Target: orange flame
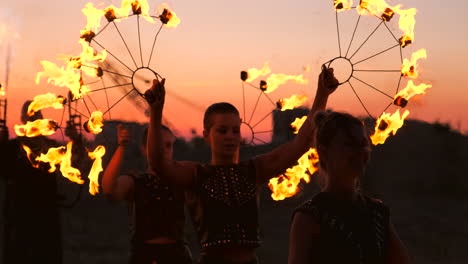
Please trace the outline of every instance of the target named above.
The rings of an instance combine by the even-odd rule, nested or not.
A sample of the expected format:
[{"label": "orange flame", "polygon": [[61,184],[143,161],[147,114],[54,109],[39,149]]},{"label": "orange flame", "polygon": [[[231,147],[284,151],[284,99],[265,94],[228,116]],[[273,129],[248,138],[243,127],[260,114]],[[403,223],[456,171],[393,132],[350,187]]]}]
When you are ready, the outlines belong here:
[{"label": "orange flame", "polygon": [[376,123],[375,132],[371,137],[373,145],[384,144],[387,138],[391,135],[395,135],[398,130],[403,126],[405,118],[411,113],[407,109],[401,116],[398,108],[392,116],[388,113],[383,113]]},{"label": "orange flame", "polygon": [[276,74],[271,74],[267,79],[266,81],[268,85],[267,90],[266,88],[265,93],[270,93],[277,89],[280,85],[282,85],[291,80],[294,81],[299,84],[308,84],[308,80],[304,78],[303,74],[297,75]]},{"label": "orange flame", "polygon": [[89,191],[90,194],[93,195],[97,194],[99,191],[99,182],[98,180],[100,172],[103,171],[102,164],[102,158],[105,154],[105,147],[100,145],[96,147],[96,148],[93,152],[89,152],[88,154],[90,158],[94,160],[93,164],[90,171],[88,178],[90,180]]},{"label": "orange flame", "polygon": [[68,142],[66,147],[62,146],[57,148],[50,148],[46,154],[42,154],[35,159],[40,162],[49,163],[50,167],[49,172],[52,173],[57,169],[57,165],[60,165],[60,171],[64,177],[75,183],[82,184],[85,182],[81,177],[81,172],[77,169],[72,167],[71,163],[72,151],[72,142]]},{"label": "orange flame", "polygon": [[90,119],[85,123],[85,127],[88,132],[91,132],[95,134],[100,134],[98,133],[102,132],[103,122],[103,113],[100,111],[94,111],[91,115]]},{"label": "orange flame", "polygon": [[65,101],[65,98],[60,96],[58,98],[55,94],[51,93],[46,93],[48,94],[39,95],[35,96],[33,101],[29,104],[27,113],[29,116],[33,116],[35,112],[45,108],[51,107],[55,109],[62,109]]},{"label": "orange flame", "polygon": [[268,185],[272,193],[271,197],[275,200],[283,200],[286,198],[294,196],[299,190],[298,185],[302,179],[307,183],[311,182],[310,181],[310,176],[318,170],[318,154],[315,148],[310,148],[298,161],[298,165],[295,166],[286,170],[285,174],[271,179],[270,180]]},{"label": "orange flame", "polygon": [[425,90],[432,87],[432,85],[422,83],[416,86],[411,79],[410,81],[409,79],[407,86],[396,95],[395,98],[401,97],[407,100],[416,95],[425,94]]},{"label": "orange flame", "polygon": [[417,11],[415,8],[411,8],[407,10],[403,10],[398,7],[400,6],[396,6],[394,11],[400,15],[399,24],[400,29],[404,32],[404,36],[399,40],[403,48],[414,41],[414,29],[416,21],[414,17],[415,17]]},{"label": "orange flame", "polygon": [[173,28],[177,27],[180,23],[181,22],[174,11],[170,8],[168,4],[164,3],[163,3],[157,7],[158,11],[161,15],[160,16],[161,21],[163,22],[165,27],[173,27]]},{"label": "orange flame", "polygon": [[261,69],[252,68],[248,70],[247,69],[248,77],[246,80],[246,82],[250,82],[256,79],[260,76],[264,76],[270,73],[271,73],[270,67],[268,62],[265,62],[263,68]]},{"label": "orange flame", "polygon": [[25,125],[15,125],[14,127],[15,133],[19,136],[34,137],[38,136],[43,135],[45,136],[54,134],[58,127],[58,125],[56,121],[48,119],[39,119],[32,122],[28,121]]},{"label": "orange flame", "polygon": [[0,82],[0,96],[5,96],[6,94],[5,90],[2,84]]},{"label": "orange flame", "polygon": [[307,118],[307,116],[304,116],[300,118],[296,118],[290,125],[291,128],[294,129],[293,133],[296,134],[297,134],[301,126],[303,125]]},{"label": "orange flame", "polygon": [[32,153],[31,149],[27,146],[26,145],[22,145],[22,146],[25,151],[27,155],[28,160],[29,160],[31,165],[36,168],[40,167],[39,166],[39,164],[36,164],[33,162],[31,157]]},{"label": "orange flame", "polygon": [[291,110],[302,105],[307,99],[307,96],[305,95],[297,95],[295,94],[290,97],[291,98],[280,99],[278,103],[281,109],[281,111],[290,110]]},{"label": "orange flame", "polygon": [[334,0],[334,7],[336,11],[340,12],[342,11],[351,9],[352,5],[353,5],[353,1],[351,0]]},{"label": "orange flame", "polygon": [[81,98],[85,94],[90,91],[89,87],[85,85],[82,85],[80,72],[74,68],[69,66],[65,67],[59,67],[54,63],[45,60],[40,62],[43,67],[43,71],[37,73],[36,78],[36,84],[39,84],[41,77],[48,77],[48,82],[60,87],[68,87],[73,95],[73,99],[77,99]]},{"label": "orange flame", "polygon": [[425,49],[421,49],[418,51],[413,53],[411,57],[411,61],[405,58],[403,62],[401,72],[403,76],[408,76],[414,79],[418,78],[419,73],[418,70],[418,66],[417,61],[422,58],[427,58],[426,50]]}]

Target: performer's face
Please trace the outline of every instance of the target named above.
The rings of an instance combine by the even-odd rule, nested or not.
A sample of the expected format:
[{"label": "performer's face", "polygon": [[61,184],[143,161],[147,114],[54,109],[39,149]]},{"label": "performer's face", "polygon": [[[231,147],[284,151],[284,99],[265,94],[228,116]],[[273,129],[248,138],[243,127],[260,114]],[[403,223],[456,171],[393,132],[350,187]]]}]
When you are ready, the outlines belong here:
[{"label": "performer's face", "polygon": [[358,126],[354,126],[347,131],[339,130],[336,134],[330,145],[326,148],[324,157],[326,160],[326,169],[331,175],[348,176],[355,178],[359,177],[364,173],[370,154],[370,143],[363,127]]},{"label": "performer's face", "polygon": [[241,121],[239,115],[234,113],[215,113],[210,117],[212,126],[209,131],[204,131],[204,135],[205,139],[209,144],[214,155],[220,157],[227,158],[236,157],[237,154],[238,156],[241,139],[240,129]]}]

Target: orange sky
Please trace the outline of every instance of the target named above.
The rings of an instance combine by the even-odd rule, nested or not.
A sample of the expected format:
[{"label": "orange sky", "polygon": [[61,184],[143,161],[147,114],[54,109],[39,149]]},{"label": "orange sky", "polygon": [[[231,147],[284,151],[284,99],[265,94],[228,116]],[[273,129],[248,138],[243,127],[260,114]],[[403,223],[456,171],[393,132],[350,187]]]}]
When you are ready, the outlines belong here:
[{"label": "orange sky", "polygon": [[[277,1],[271,0],[245,1],[217,1],[213,0],[191,1],[167,1],[183,21],[177,29],[163,29],[157,44],[153,68],[167,79],[167,89],[192,100],[198,107],[190,107],[171,96],[166,99],[165,116],[182,135],[188,135],[191,127],[201,133],[202,113],[197,108],[203,108],[216,101],[232,101],[242,112],[242,93],[239,72],[252,67],[260,68],[266,60],[274,73],[301,74],[305,65],[311,65],[311,71],[304,74],[310,81],[308,85],[286,84],[270,95],[273,100],[289,96],[294,93],[304,93],[311,98],[315,90],[316,78],[322,63],[338,55],[335,15],[330,1]],[[58,54],[78,55],[81,49],[78,43],[79,32],[86,22],[80,10],[88,1],[20,0],[0,3],[0,24],[5,24],[20,36],[15,39],[5,37],[0,45],[0,81],[5,78],[6,43],[11,43],[13,55],[8,92],[8,126],[12,129],[13,125],[19,122],[19,110],[23,101],[48,91],[66,95],[66,89],[55,87],[44,80],[37,86],[34,81],[37,72],[42,69],[38,61],[47,60],[59,63],[56,59]],[[431,122],[440,120],[464,131],[468,131],[468,107],[467,85],[463,77],[467,76],[468,69],[464,64],[468,57],[464,49],[468,46],[468,37],[464,30],[466,24],[462,7],[465,1],[455,0],[442,8],[439,1],[410,0],[404,1],[390,1],[390,5],[403,4],[404,8],[414,7],[419,10],[416,16],[415,43],[402,50],[405,57],[410,57],[412,52],[423,48],[427,49],[428,59],[420,61],[420,82],[433,84],[426,94],[408,106],[410,117]],[[342,86],[328,103],[331,108],[361,115],[365,112],[347,87]],[[145,122],[147,118],[128,101],[124,101],[112,110],[112,118]],[[363,68],[378,65],[398,65],[399,57],[389,54],[379,60],[371,62]],[[369,92],[363,92],[375,109],[383,109],[386,101]],[[261,102],[255,118],[261,118],[271,108],[267,102]],[[377,45],[386,45],[386,39],[376,40],[362,56],[378,50]],[[370,77],[370,81],[385,82],[389,89],[394,89],[388,77]],[[43,113],[49,117],[60,119],[62,112],[57,110],[48,110]],[[362,24],[363,32],[372,29],[372,18]],[[104,7],[110,4],[119,5],[120,1],[93,2]],[[134,21],[121,21],[122,27],[134,28]],[[161,1],[149,1],[153,11]],[[352,30],[344,26],[343,40]],[[142,34],[151,37],[153,32],[149,30]],[[255,95],[249,94],[248,100],[256,100]],[[395,33],[400,32],[396,26],[391,28]],[[112,91],[115,96],[122,94],[117,91]],[[361,39],[367,34],[357,34]],[[108,39],[113,40],[109,32]],[[268,129],[269,123],[263,125]],[[144,29],[151,29],[145,25]]]}]

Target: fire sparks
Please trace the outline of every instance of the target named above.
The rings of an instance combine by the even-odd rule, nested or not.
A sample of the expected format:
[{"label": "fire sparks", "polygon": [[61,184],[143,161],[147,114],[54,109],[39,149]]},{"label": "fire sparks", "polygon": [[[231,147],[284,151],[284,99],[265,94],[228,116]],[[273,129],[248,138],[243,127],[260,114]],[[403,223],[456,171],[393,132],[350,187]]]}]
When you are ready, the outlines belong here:
[{"label": "fire sparks", "polygon": [[58,125],[56,121],[48,119],[39,119],[32,122],[28,122],[24,125],[15,125],[14,127],[15,133],[19,136],[34,137],[42,135],[46,136],[51,135],[55,133],[58,127]]},{"label": "fire sparks", "polygon": [[287,110],[291,110],[302,105],[307,100],[307,96],[305,95],[297,95],[295,94],[290,97],[291,98],[280,99],[278,102],[278,108],[280,108],[282,112],[283,111]]},{"label": "fire sparks", "polygon": [[293,133],[296,134],[297,134],[301,126],[303,125],[307,118],[307,116],[304,116],[300,118],[296,118],[295,121],[293,121],[290,125],[290,126],[293,130]]},{"label": "fire sparks", "polygon": [[87,132],[91,132],[95,134],[98,134],[102,132],[103,122],[103,113],[100,111],[94,111],[91,115],[90,119],[89,120],[85,122],[84,127]]},{"label": "fire sparks", "polygon": [[159,18],[166,28],[167,27],[173,27],[173,28],[177,27],[180,23],[181,22],[174,11],[170,8],[168,4],[164,3],[158,6],[158,11],[161,15],[160,14]]},{"label": "fire sparks", "polygon": [[392,116],[390,113],[383,113],[376,123],[375,132],[371,137],[373,145],[384,144],[387,138],[392,135],[396,134],[397,130],[402,127],[405,119],[410,113],[407,109],[401,116],[399,110],[398,108]]},{"label": "fire sparks", "polygon": [[268,85],[267,90],[266,88],[265,93],[270,93],[277,89],[279,86],[284,84],[289,81],[293,81],[297,83],[298,84],[308,84],[308,80],[304,78],[303,74],[297,75],[276,74],[272,74],[267,78],[266,82]]},{"label": "fire sparks", "polygon": [[33,116],[35,112],[45,108],[51,107],[55,109],[62,109],[64,104],[66,100],[64,97],[60,96],[57,97],[55,94],[51,93],[35,96],[33,102],[32,101],[28,107],[28,111],[27,112],[28,116]]},{"label": "fire sparks", "polygon": [[405,58],[403,62],[401,72],[403,76],[408,76],[414,79],[418,78],[419,74],[417,61],[420,59],[425,58],[423,59],[427,58],[426,49],[422,49],[412,54],[411,59],[411,61]]},{"label": "fire sparks", "polygon": [[298,165],[288,169],[284,174],[278,177],[270,179],[269,183],[269,187],[272,192],[271,197],[275,200],[283,200],[286,198],[294,196],[299,190],[298,186],[301,180],[303,180],[307,183],[311,182],[310,181],[310,176],[317,171],[318,167],[318,154],[315,148],[310,148],[298,161]]},{"label": "fire sparks", "polygon": [[93,164],[90,171],[88,178],[90,181],[89,189],[89,193],[93,195],[97,194],[99,191],[99,182],[98,180],[100,172],[103,171],[102,164],[102,156],[104,156],[105,152],[106,151],[104,146],[98,146],[93,152],[89,152],[88,154],[90,158],[94,160]]},{"label": "fire sparks", "polygon": [[50,167],[49,172],[51,173],[56,170],[58,165],[60,165],[60,171],[64,177],[75,183],[81,184],[85,183],[83,179],[81,179],[81,174],[79,170],[72,167],[71,163],[72,151],[72,142],[69,142],[66,147],[62,146],[57,148],[50,148],[46,154],[42,154],[36,158],[36,161],[40,161],[45,163],[49,163]]},{"label": "fire sparks", "polygon": [[410,80],[405,88],[398,93],[395,97],[394,102],[394,104],[403,107],[405,107],[409,99],[416,95],[425,94],[425,90],[432,87],[432,85],[422,83],[416,86],[413,82],[414,81]]},{"label": "fire sparks", "polygon": [[268,62],[265,62],[263,68],[261,69],[252,68],[248,70],[247,71],[247,79],[245,79],[245,82],[250,82],[258,78],[258,77],[267,75],[272,72],[271,71],[270,67]]}]

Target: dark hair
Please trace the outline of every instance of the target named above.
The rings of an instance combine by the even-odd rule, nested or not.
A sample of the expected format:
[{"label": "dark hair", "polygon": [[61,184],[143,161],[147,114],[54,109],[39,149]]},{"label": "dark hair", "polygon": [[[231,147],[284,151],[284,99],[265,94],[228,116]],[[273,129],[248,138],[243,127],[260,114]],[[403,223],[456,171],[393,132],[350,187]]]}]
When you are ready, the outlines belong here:
[{"label": "dark hair", "polygon": [[[148,126],[144,126],[146,127],[144,128],[142,137],[141,144],[142,145],[146,146],[147,142],[148,132]],[[171,129],[170,129],[166,126],[165,125],[161,125],[162,130],[165,131],[169,132],[171,135],[175,137],[175,136]]]},{"label": "dark hair", "polygon": [[215,103],[209,106],[205,112],[203,121],[204,129],[204,130],[209,131],[212,125],[211,116],[214,114],[222,114],[233,113],[239,115],[239,113],[237,109],[231,104],[226,102],[221,102],[219,103]]},{"label": "dark hair", "polygon": [[[317,149],[320,158],[321,146],[328,147],[334,138],[338,131],[343,131],[348,134],[352,133],[351,132],[351,128],[355,126],[364,127],[363,123],[357,118],[351,115],[346,113],[334,112],[318,112],[314,117],[314,121],[316,125],[316,129],[315,136]],[[326,169],[325,165],[321,158],[320,163],[321,167]]]}]

